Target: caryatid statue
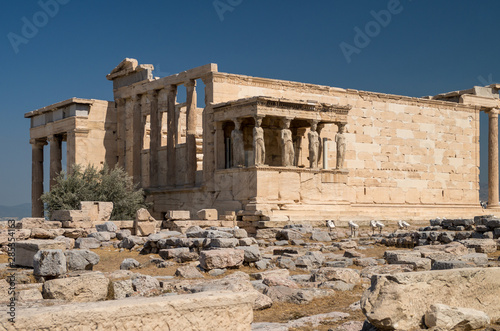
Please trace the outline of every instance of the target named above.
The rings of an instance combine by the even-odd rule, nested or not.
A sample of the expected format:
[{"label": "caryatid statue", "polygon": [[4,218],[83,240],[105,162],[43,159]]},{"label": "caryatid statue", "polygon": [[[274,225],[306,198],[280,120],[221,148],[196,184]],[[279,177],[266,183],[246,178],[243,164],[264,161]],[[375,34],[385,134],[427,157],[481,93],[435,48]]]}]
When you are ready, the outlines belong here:
[{"label": "caryatid statue", "polygon": [[284,119],[284,127],[281,131],[282,154],[282,166],[293,166],[294,162],[294,148],[293,144],[292,133],[290,129],[290,125],[291,119]]},{"label": "caryatid statue", "polygon": [[255,126],[253,130],[253,142],[255,161],[255,165],[263,165],[265,161],[265,150],[264,131],[262,127],[261,126],[262,122],[262,118],[256,116],[255,121]]},{"label": "caryatid statue", "polygon": [[319,168],[318,167],[319,146],[320,144],[319,135],[317,131],[317,122],[315,121],[311,123],[311,128],[308,134],[309,150],[309,158],[310,168],[315,169]]},{"label": "caryatid statue", "polygon": [[343,169],[344,162],[345,158],[346,146],[346,138],[344,133],[345,125],[344,123],[338,123],[338,131],[336,135],[335,134],[335,139],[337,150],[336,169]]},{"label": "caryatid statue", "polygon": [[233,160],[232,167],[240,167],[245,165],[244,147],[243,140],[243,133],[241,130],[241,123],[239,119],[234,120],[235,125],[235,129],[233,129],[231,133],[232,147],[232,162]]}]

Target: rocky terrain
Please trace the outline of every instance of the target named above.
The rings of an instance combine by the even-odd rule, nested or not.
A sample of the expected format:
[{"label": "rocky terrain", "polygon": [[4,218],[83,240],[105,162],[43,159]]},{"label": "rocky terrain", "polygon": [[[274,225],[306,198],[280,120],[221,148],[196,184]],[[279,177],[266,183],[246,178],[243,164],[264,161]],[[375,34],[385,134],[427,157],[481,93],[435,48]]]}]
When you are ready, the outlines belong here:
[{"label": "rocky terrain", "polygon": [[8,230],[4,228],[0,239],[4,253],[0,255],[0,301],[7,302],[11,299],[8,291],[13,269],[16,287],[15,297],[18,307],[51,306],[71,302],[90,302],[121,299],[129,297],[156,297],[207,292],[241,292],[252,296],[254,312],[252,330],[407,330],[424,328],[469,330],[478,329],[500,330],[500,285],[500,266],[499,255],[500,219],[486,216],[469,219],[448,220],[434,219],[426,226],[401,230],[387,222],[383,230],[361,227],[355,237],[350,238],[348,229],[317,227],[305,224],[289,224],[281,228],[258,229],[250,236],[245,229],[234,227],[190,227],[181,232],[162,229],[148,235],[133,235],[131,230],[118,228],[115,223],[109,221],[87,229],[58,227],[57,222],[38,222],[34,219],[26,219],[16,222],[16,263],[25,266],[11,269],[8,264]]}]

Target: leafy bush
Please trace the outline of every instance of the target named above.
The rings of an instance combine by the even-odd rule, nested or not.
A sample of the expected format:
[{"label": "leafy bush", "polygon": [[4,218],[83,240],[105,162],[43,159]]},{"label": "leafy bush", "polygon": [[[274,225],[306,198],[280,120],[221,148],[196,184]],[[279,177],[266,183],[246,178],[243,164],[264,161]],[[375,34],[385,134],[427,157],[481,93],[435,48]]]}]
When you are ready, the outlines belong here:
[{"label": "leafy bush", "polygon": [[43,194],[41,198],[49,215],[56,210],[76,210],[80,209],[80,201],[96,201],[113,202],[114,206],[111,218],[115,220],[133,219],[137,210],[141,208],[148,208],[149,206],[145,201],[145,196],[144,191],[133,184],[132,178],[123,169],[118,167],[111,169],[106,165],[100,170],[91,165],[84,169],[81,165],[75,164],[72,169],[72,174],[67,174],[63,170],[56,179],[56,184],[50,191]]}]

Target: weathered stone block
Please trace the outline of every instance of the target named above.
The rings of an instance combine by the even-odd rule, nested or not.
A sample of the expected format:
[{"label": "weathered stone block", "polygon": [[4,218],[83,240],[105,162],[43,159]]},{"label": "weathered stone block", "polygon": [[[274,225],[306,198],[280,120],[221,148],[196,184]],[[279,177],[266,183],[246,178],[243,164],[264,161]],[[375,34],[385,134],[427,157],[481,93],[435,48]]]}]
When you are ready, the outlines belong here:
[{"label": "weathered stone block", "polygon": [[219,330],[250,331],[253,318],[253,312],[252,307],[256,298],[256,293],[220,293],[206,292],[195,294],[164,297],[144,298],[139,298],[98,302],[73,304],[69,305],[63,310],[56,306],[40,308],[21,308],[16,318],[16,324],[12,325],[8,320],[7,315],[0,317],[0,328],[7,330],[21,329],[28,330],[42,329],[51,330],[92,329],[108,329],[111,321],[117,330],[152,330],[157,329],[180,330]]},{"label": "weathered stone block", "polygon": [[87,213],[92,222],[106,222],[110,219],[113,209],[113,202],[89,201],[81,201],[81,210]]},{"label": "weathered stone block", "polygon": [[202,220],[217,220],[218,218],[218,214],[216,209],[201,209],[203,210],[199,210],[197,213],[198,218]]},{"label": "weathered stone block", "polygon": [[75,240],[75,248],[84,249],[92,249],[99,248],[101,244],[101,243],[98,239],[91,237],[87,237],[89,238],[79,238]]},{"label": "weathered stone block", "polygon": [[156,233],[156,221],[150,214],[146,209],[142,208],[136,212],[136,216],[134,222],[134,227],[135,235],[140,236],[147,236]]},{"label": "weathered stone block", "polygon": [[190,213],[189,211],[179,210],[172,210],[168,212],[166,217],[167,219],[180,220],[186,220],[190,219]]},{"label": "weathered stone block", "polygon": [[71,222],[86,221],[91,222],[90,218],[87,211],[77,210],[57,210],[52,212],[51,217],[51,221],[64,221]]},{"label": "weathered stone block", "polygon": [[491,253],[496,252],[497,248],[497,243],[492,239],[465,239],[467,240],[462,240],[461,243],[466,246],[466,247],[475,249],[477,253]]},{"label": "weathered stone block", "polygon": [[15,264],[19,266],[29,267],[33,268],[33,259],[35,255],[39,250],[43,250],[56,249],[65,250],[66,246],[64,242],[53,240],[24,240],[22,241],[18,241],[14,243],[15,251]]},{"label": "weathered stone block", "polygon": [[97,254],[88,250],[69,250],[65,252],[67,267],[68,270],[92,270],[94,265],[98,263],[100,259]]},{"label": "weathered stone block", "polygon": [[261,254],[258,246],[245,246],[241,247],[237,247],[237,249],[240,249],[244,251],[244,262],[255,262],[261,259]]},{"label": "weathered stone block", "polygon": [[116,232],[118,231],[118,227],[117,226],[114,222],[110,221],[108,221],[102,224],[98,224],[95,226],[97,231],[100,232]]},{"label": "weathered stone block", "polygon": [[244,251],[236,249],[227,248],[225,249],[219,249],[207,251],[202,251],[200,254],[200,264],[203,269],[208,270],[215,269],[219,269],[235,267],[242,265],[244,258]]},{"label": "weathered stone block", "polygon": [[335,281],[343,281],[350,284],[357,284],[361,279],[358,272],[356,270],[347,268],[337,268],[323,267],[314,272],[312,276],[312,280],[316,282]]},{"label": "weathered stone block", "polygon": [[33,259],[34,274],[38,276],[46,277],[47,276],[56,277],[65,274],[67,270],[66,265],[66,259],[65,255],[61,249],[50,249],[48,250],[41,250],[36,253]]},{"label": "weathered stone block", "polygon": [[477,330],[485,327],[490,323],[490,319],[488,315],[482,311],[465,308],[454,308],[441,304],[433,304],[425,315],[425,325],[429,328],[434,328],[444,330]]},{"label": "weathered stone block", "polygon": [[101,272],[89,272],[73,277],[49,280],[44,283],[43,288],[43,297],[46,299],[60,299],[69,301],[86,302],[105,300],[108,293],[108,289],[109,279],[104,276]]},{"label": "weathered stone block", "polygon": [[215,239],[211,239],[210,247],[225,248],[233,248],[237,246],[239,242],[239,240],[235,238],[213,238]]},{"label": "weathered stone block", "polygon": [[500,295],[500,268],[471,268],[435,271],[428,271],[394,274],[389,276],[383,275],[373,275],[371,287],[363,295],[361,302],[361,308],[371,324],[380,329],[410,330],[419,328],[423,316],[429,309],[431,305],[437,302],[454,307],[462,307],[480,310],[489,315],[492,321],[500,321],[500,310],[498,310],[498,299]]},{"label": "weathered stone block", "polygon": [[101,242],[106,241],[107,241],[111,240],[111,236],[109,232],[93,232],[88,235],[89,238],[94,238]]}]

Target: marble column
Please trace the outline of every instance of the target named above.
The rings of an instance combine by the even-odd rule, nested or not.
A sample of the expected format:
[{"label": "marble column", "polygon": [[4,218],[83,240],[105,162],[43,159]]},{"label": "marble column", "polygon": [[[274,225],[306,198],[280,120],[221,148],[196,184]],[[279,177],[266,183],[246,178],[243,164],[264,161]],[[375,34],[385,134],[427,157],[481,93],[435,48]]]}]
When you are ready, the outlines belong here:
[{"label": "marble column", "polygon": [[196,139],[197,117],[197,105],[196,84],[196,80],[190,80],[184,83],[186,87],[186,116],[187,120],[186,151],[186,186],[194,186],[196,181],[197,160],[196,153]]},{"label": "marble column", "polygon": [[56,179],[59,174],[62,170],[62,137],[59,135],[52,135],[47,138],[50,144],[50,188],[51,190],[56,183]]},{"label": "marble column", "polygon": [[116,104],[117,128],[117,152],[118,160],[117,165],[125,170],[125,152],[126,130],[125,104],[126,102],[124,98],[119,98],[115,100]]},{"label": "marble column", "polygon": [[30,143],[32,146],[32,217],[44,217],[44,209],[43,202],[39,199],[43,193],[44,189],[43,181],[44,175],[43,171],[44,151],[43,151],[45,143],[46,142],[34,139],[30,139]]},{"label": "marble column", "polygon": [[488,112],[489,120],[488,149],[488,208],[499,208],[499,158],[498,125],[498,119],[499,109],[492,109]]},{"label": "marble column", "polygon": [[150,187],[159,187],[159,160],[158,155],[161,142],[161,127],[160,114],[158,110],[158,93],[156,90],[148,91],[148,95],[150,99],[150,146],[149,169]]},{"label": "marble column", "polygon": [[142,168],[142,153],[144,130],[144,125],[142,117],[141,95],[135,95],[131,98],[133,105],[133,123],[132,127],[133,135],[132,158],[132,172],[133,180],[134,184],[141,184]]},{"label": "marble column", "polygon": [[177,85],[171,85],[168,87],[167,108],[167,123],[168,127],[167,136],[167,186],[174,187],[176,183],[176,140],[175,140],[177,128],[177,124],[175,110],[177,89]]}]

